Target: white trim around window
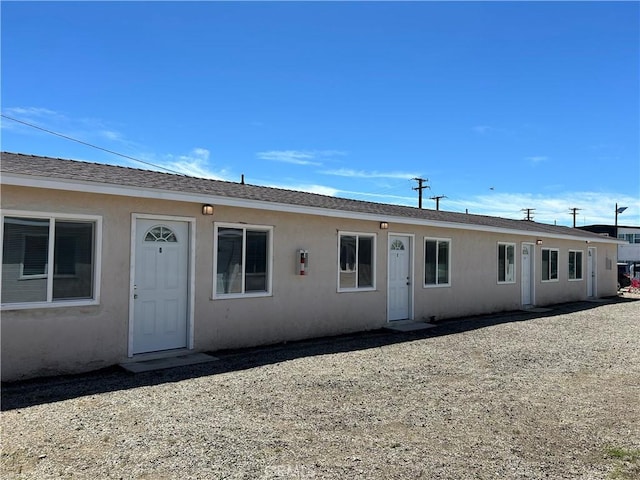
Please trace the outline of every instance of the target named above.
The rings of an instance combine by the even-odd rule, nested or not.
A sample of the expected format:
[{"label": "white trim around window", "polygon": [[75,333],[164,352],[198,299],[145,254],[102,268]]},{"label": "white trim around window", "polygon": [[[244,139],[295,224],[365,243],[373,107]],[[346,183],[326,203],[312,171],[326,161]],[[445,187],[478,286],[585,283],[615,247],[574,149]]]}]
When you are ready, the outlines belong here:
[{"label": "white trim around window", "polygon": [[552,282],[559,282],[559,249],[555,248],[542,248],[541,253],[541,280],[543,283]]},{"label": "white trim around window", "polygon": [[[1,217],[0,232],[0,242],[3,247],[0,251],[0,264],[3,270],[2,295],[2,310],[11,310],[96,305],[100,303],[100,290],[102,247],[102,217],[96,215],[74,214],[51,212],[12,210],[4,210]],[[91,239],[89,244],[84,234],[85,243],[90,245],[90,252],[84,251],[82,255],[90,254],[90,263],[81,263],[85,268],[90,268],[90,273],[85,274],[90,278],[90,285],[83,287],[89,290],[88,294],[81,294],[83,298],[73,298],[68,291],[54,293],[54,282],[73,282],[78,280],[80,274],[71,275],[57,274],[54,256],[68,252],[56,251],[56,239],[60,240],[62,236],[57,236],[56,227],[59,223],[58,231],[64,228],[73,230],[76,226],[91,225]],[[44,236],[49,239],[46,253],[42,252],[46,257],[43,274],[25,275],[24,268],[25,245],[24,238],[34,234],[26,233],[27,227],[36,227],[38,223],[41,229],[35,236]],[[14,249],[14,253],[22,257],[19,262],[6,257],[11,251],[9,245],[5,246],[5,241],[11,242],[16,238],[21,238],[21,253]],[[12,300],[6,301],[7,297],[11,298],[12,292],[11,285],[13,281],[21,283],[21,290],[24,294],[24,300]],[[7,237],[6,218],[14,219],[12,223],[23,226],[16,228],[13,240]],[[28,289],[41,292],[29,299]],[[4,269],[16,269],[13,280],[12,274]],[[73,238],[68,231],[63,238]],[[37,280],[44,284],[36,287]],[[19,233],[21,227],[25,232]],[[72,286],[71,292],[75,293]]]},{"label": "white trim around window", "polygon": [[344,231],[338,231],[337,251],[337,292],[371,291],[376,289],[376,242],[377,238],[376,234]]},{"label": "white trim around window", "polygon": [[212,299],[220,299],[258,297],[272,296],[273,274],[273,226],[255,225],[215,222],[214,226],[213,259],[213,284]]},{"label": "white trim around window", "polygon": [[569,250],[568,255],[568,281],[582,281],[584,276],[584,250]]},{"label": "white trim around window", "polygon": [[451,287],[451,270],[452,248],[452,240],[448,238],[425,237],[423,241],[424,265],[423,288]]},{"label": "white trim around window", "polygon": [[497,284],[516,284],[516,271],[515,258],[516,244],[509,242],[498,242],[497,247]]}]

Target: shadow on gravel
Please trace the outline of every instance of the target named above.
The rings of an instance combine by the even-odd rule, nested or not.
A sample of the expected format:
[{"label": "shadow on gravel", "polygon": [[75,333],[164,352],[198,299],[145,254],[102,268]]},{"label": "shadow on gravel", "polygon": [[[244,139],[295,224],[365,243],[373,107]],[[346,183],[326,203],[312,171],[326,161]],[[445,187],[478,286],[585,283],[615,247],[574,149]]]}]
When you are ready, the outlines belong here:
[{"label": "shadow on gravel", "polygon": [[454,319],[438,322],[435,328],[411,332],[392,332],[383,329],[359,333],[292,342],[245,349],[209,352],[220,360],[214,362],[137,374],[131,374],[116,366],[84,374],[58,376],[3,384],[1,394],[1,410],[5,411],[109,392],[182,381],[188,379],[253,368],[304,357],[339,353],[362,350],[411,341],[465,332],[501,324],[526,321],[538,318],[552,317],[591,309],[608,304],[634,302],[639,299],[612,297],[602,301],[588,302],[575,302],[550,306],[547,312],[515,311]]}]

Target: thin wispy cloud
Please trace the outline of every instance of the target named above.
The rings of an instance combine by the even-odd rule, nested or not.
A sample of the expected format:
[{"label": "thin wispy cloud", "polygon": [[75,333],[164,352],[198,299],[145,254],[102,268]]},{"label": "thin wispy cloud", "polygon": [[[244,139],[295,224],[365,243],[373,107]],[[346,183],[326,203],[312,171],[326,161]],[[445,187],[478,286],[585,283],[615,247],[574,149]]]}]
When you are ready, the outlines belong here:
[{"label": "thin wispy cloud", "polygon": [[10,107],[3,109],[4,113],[11,116],[20,116],[29,118],[40,117],[62,117],[63,115],[58,112],[46,108],[36,107]]},{"label": "thin wispy cloud", "polygon": [[477,125],[472,127],[472,131],[478,134],[484,134],[489,133],[496,130],[492,127],[487,125]]},{"label": "thin wispy cloud", "polygon": [[504,134],[509,134],[511,131],[508,129],[491,125],[481,124],[471,127],[472,132],[478,135]]},{"label": "thin wispy cloud", "polygon": [[339,157],[346,156],[347,152],[340,150],[321,150],[317,151],[313,151],[317,156],[326,158],[333,157]]},{"label": "thin wispy cloud", "polygon": [[[40,107],[22,106],[16,107],[7,107],[2,109],[3,114],[20,121],[26,122],[37,126],[43,128],[52,130],[56,127],[67,124],[68,120],[64,114],[50,109]],[[25,134],[42,134],[42,132],[20,123],[8,119],[0,122],[1,128]]]},{"label": "thin wispy cloud", "polygon": [[412,206],[416,206],[416,196],[405,196],[389,194],[355,191],[341,190],[340,192],[347,195],[351,198],[361,199],[365,199],[377,202],[388,203],[396,205]]},{"label": "thin wispy cloud", "polygon": [[396,179],[411,179],[419,176],[421,174],[408,172],[387,172],[371,171],[348,169],[341,169],[319,171],[322,174],[343,177],[356,178],[379,179],[379,178]]},{"label": "thin wispy cloud", "polygon": [[258,152],[256,155],[258,159],[264,160],[281,162],[299,165],[321,166],[320,162],[314,160],[315,156],[309,152],[290,150],[274,150],[272,151]]},{"label": "thin wispy cloud", "polygon": [[613,193],[599,192],[565,192],[549,195],[545,195],[525,193],[495,193],[464,198],[447,199],[443,204],[444,210],[448,210],[462,212],[467,210],[471,213],[515,219],[525,219],[524,209],[533,209],[533,218],[536,222],[571,226],[573,221],[570,208],[579,208],[576,219],[576,226],[595,224],[612,224],[615,216],[615,204],[629,207],[625,214],[625,218],[619,217],[619,221],[625,220],[630,224],[638,224],[640,217],[640,201],[631,197]]},{"label": "thin wispy cloud", "polygon": [[274,188],[278,188],[287,190],[291,190],[322,195],[336,197],[340,192],[340,190],[329,186],[313,184],[290,184],[286,185],[272,184],[267,186]]},{"label": "thin wispy cloud", "polygon": [[306,150],[302,151],[298,150],[273,150],[269,151],[258,152],[256,155],[258,159],[271,161],[275,161],[299,165],[322,166],[322,159],[327,159],[331,157],[342,156],[346,155],[346,152],[335,150]]},{"label": "thin wispy cloud", "polygon": [[526,158],[527,161],[534,165],[548,161],[551,158],[547,156],[531,156]]},{"label": "thin wispy cloud", "polygon": [[[593,192],[562,192],[552,196],[524,193],[492,193],[485,195],[453,198],[445,197],[440,204],[440,210],[446,211],[493,216],[518,220],[525,220],[525,209],[532,209],[532,216],[535,222],[571,226],[573,220],[570,209],[577,208],[576,226],[595,224],[611,224],[613,220],[615,203],[629,207],[619,218],[620,224],[637,224],[640,219],[640,205],[636,199],[611,193]],[[265,183],[257,182],[260,184],[271,187],[339,197],[393,204],[413,207],[417,207],[417,196],[401,195],[341,189],[329,185]],[[435,204],[427,201],[424,208],[434,209]]]},{"label": "thin wispy cloud", "polygon": [[[114,149],[125,146],[130,149],[137,149],[141,146],[125,137],[126,136],[111,124],[101,119],[84,117],[80,118],[71,117],[65,113],[43,107],[23,106],[4,108],[2,113],[26,124],[10,121],[3,121],[1,127],[27,135],[43,135],[43,130],[50,132],[82,142],[93,144],[99,147]],[[39,128],[33,128],[30,124]],[[114,147],[114,143],[119,144]]]},{"label": "thin wispy cloud", "polygon": [[[60,112],[45,108],[37,107],[10,107],[3,110],[5,114],[66,137],[70,140],[74,139],[89,146],[93,145],[99,149],[103,150],[107,149],[122,155],[111,160],[112,164],[131,166],[131,167],[175,172],[197,177],[213,179],[226,180],[230,174],[224,169],[215,169],[211,166],[209,149],[201,148],[194,148],[187,154],[166,154],[146,153],[147,148],[130,140],[122,133],[101,119],[97,118],[72,118]],[[26,134],[29,130],[29,126],[18,124],[23,127]],[[32,128],[33,132],[43,132]],[[2,122],[4,126],[8,122]]]},{"label": "thin wispy cloud", "polygon": [[229,172],[224,169],[218,170],[212,169],[210,159],[210,151],[203,148],[195,148],[186,155],[174,155],[170,154],[161,159],[154,162],[160,166],[190,176],[218,180],[229,180]]},{"label": "thin wispy cloud", "polygon": [[290,184],[270,183],[263,186],[282,189],[298,191],[323,195],[361,200],[368,200],[377,202],[412,206],[415,202],[415,198],[411,197],[387,194],[358,191],[344,190],[327,185],[309,184]]},{"label": "thin wispy cloud", "polygon": [[[553,224],[572,225],[571,208],[579,208],[576,225],[601,224],[612,224],[615,217],[615,204],[628,207],[619,217],[619,224],[640,225],[640,203],[636,197],[604,192],[567,192],[562,185],[545,185],[539,194],[490,192],[476,196],[445,198],[440,204],[441,210],[474,213],[522,220],[525,214],[521,209],[532,208],[535,221]],[[197,147],[185,153],[157,153],[147,146],[137,145],[121,132],[121,126],[96,118],[75,118],[64,112],[38,106],[15,106],[2,109],[4,114],[70,137],[124,154],[129,160],[114,157],[112,162],[140,168],[167,169],[187,175],[217,180],[238,181],[240,177],[212,159],[211,153],[207,148]],[[421,176],[419,172],[385,171],[348,168],[328,169],[315,168],[317,174],[335,177],[336,185],[322,185],[312,178],[289,179],[287,184],[272,184],[268,182],[255,182],[255,184],[319,194],[411,206],[417,206],[417,197],[411,193],[403,194],[405,190],[399,188],[381,187],[379,183],[386,180],[405,181]],[[263,151],[256,154],[258,159],[319,167],[347,154],[344,150],[277,150]],[[2,122],[2,127],[22,135],[44,135],[44,132],[8,120]],[[551,156],[543,155],[522,156],[522,160],[536,166],[552,161]],[[490,125],[477,125],[473,129],[478,135],[500,130]],[[341,179],[359,179],[362,185],[353,187],[353,182],[340,184]],[[148,163],[144,166],[133,161],[133,157]],[[368,192],[363,190],[373,184],[378,184]],[[427,201],[425,205],[432,208],[436,205]],[[91,155],[80,155],[90,161]]]},{"label": "thin wispy cloud", "polygon": [[99,132],[99,134],[106,139],[112,141],[118,141],[122,140],[123,137],[121,133],[116,131],[110,130],[103,130]]}]

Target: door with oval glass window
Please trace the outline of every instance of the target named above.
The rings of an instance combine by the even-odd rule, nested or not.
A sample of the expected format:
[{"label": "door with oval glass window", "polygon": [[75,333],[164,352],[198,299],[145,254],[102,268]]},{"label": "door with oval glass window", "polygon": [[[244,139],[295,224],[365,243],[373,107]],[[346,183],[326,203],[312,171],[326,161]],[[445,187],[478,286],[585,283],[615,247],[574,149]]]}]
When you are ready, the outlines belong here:
[{"label": "door with oval glass window", "polygon": [[392,321],[410,319],[411,281],[411,256],[410,243],[411,237],[406,236],[393,235],[389,236],[388,267],[388,320]]},{"label": "door with oval glass window", "polygon": [[160,221],[153,219],[136,219],[136,234],[133,300],[133,354],[143,353],[187,347],[188,289],[188,262],[189,228],[187,222],[173,221]]}]

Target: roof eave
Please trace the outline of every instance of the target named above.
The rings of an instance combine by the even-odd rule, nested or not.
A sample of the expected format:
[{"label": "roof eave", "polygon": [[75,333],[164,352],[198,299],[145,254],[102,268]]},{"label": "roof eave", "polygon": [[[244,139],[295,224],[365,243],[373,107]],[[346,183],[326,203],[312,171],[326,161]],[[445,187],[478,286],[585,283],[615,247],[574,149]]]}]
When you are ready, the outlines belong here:
[{"label": "roof eave", "polygon": [[277,211],[281,212],[331,217],[347,218],[356,220],[381,221],[398,223],[408,225],[429,226],[453,229],[503,233],[531,237],[540,237],[583,241],[587,243],[627,243],[610,237],[602,237],[595,234],[589,237],[550,233],[542,231],[515,229],[466,223],[441,221],[373,213],[356,212],[345,210],[305,206],[283,203],[207,194],[175,191],[155,188],[133,187],[100,182],[64,179],[3,172],[0,184],[8,185],[111,195],[195,203],[212,203],[223,206]]}]

